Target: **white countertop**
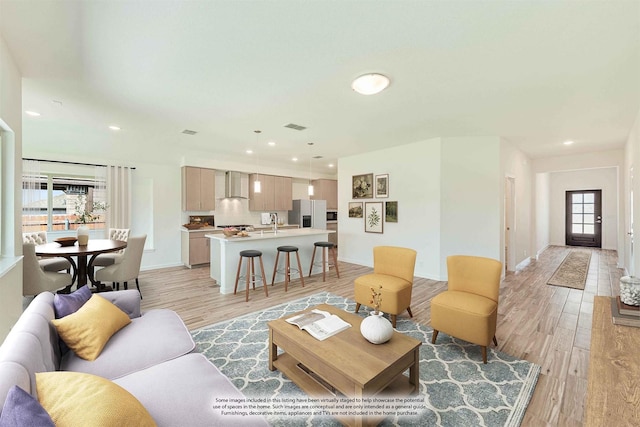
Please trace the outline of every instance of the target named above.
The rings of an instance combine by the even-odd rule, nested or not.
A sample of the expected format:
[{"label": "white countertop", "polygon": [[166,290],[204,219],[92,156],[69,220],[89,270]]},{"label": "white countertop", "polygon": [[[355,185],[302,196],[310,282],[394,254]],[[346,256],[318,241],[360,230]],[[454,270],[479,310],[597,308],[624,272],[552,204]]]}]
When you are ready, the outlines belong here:
[{"label": "white countertop", "polygon": [[[208,226],[190,230],[182,226],[180,231],[187,232],[207,232],[211,233],[222,234],[222,229],[220,228]],[[265,230],[270,230],[272,226],[266,225],[258,225],[252,226],[256,231]],[[296,228],[300,226],[291,224],[285,224],[277,227],[283,227],[288,228],[292,227]]]},{"label": "white countertop", "polygon": [[333,230],[306,228],[296,228],[292,229],[278,230],[276,234],[270,231],[272,230],[268,230],[249,232],[249,237],[239,237],[235,236],[227,237],[222,234],[208,234],[204,237],[230,242],[238,242],[273,239],[308,236],[332,233],[336,232]]}]

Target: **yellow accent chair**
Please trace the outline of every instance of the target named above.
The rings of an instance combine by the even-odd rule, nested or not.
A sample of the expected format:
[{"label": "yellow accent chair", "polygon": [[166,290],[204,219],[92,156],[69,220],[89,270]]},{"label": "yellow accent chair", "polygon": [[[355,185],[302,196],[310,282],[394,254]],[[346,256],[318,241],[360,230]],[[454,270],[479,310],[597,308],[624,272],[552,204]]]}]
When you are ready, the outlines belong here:
[{"label": "yellow accent chair", "polygon": [[431,325],[433,329],[432,344],[434,344],[440,330],[448,335],[482,346],[483,363],[487,364],[487,347],[492,341],[497,346],[496,331],[499,291],[502,268],[502,263],[494,259],[474,256],[455,255],[447,257],[448,283],[448,290],[441,293],[431,300]]},{"label": "yellow accent chair", "polygon": [[409,316],[413,317],[410,307],[411,301],[415,262],[417,254],[415,250],[406,248],[389,246],[379,246],[373,248],[374,264],[374,272],[357,278],[354,282],[356,307],[355,312],[357,313],[361,305],[372,307],[372,296],[371,287],[377,291],[382,285],[382,301],[379,310],[390,315],[393,327],[396,328],[396,316],[407,310]]}]

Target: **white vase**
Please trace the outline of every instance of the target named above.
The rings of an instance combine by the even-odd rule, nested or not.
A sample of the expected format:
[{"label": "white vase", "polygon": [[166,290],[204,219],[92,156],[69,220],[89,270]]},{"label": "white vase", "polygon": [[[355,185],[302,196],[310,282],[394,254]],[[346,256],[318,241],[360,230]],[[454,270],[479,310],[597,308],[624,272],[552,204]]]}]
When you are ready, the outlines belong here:
[{"label": "white vase", "polygon": [[88,244],[89,238],[89,229],[86,225],[82,225],[78,227],[77,232],[78,245],[81,246],[85,246]]},{"label": "white vase", "polygon": [[393,336],[393,328],[390,322],[384,317],[382,311],[375,315],[375,312],[371,312],[369,316],[362,321],[360,328],[361,333],[365,339],[374,344],[381,344],[386,342]]}]

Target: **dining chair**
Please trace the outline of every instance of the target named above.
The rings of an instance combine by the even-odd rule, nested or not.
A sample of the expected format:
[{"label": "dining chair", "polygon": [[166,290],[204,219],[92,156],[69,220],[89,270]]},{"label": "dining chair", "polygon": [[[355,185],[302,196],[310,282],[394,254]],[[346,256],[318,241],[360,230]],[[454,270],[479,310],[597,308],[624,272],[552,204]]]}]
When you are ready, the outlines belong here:
[{"label": "dining chair", "polygon": [[129,237],[127,243],[127,247],[120,262],[107,266],[96,271],[95,276],[99,288],[103,282],[112,282],[117,290],[119,288],[119,284],[123,283],[124,289],[128,289],[128,282],[135,279],[136,285],[142,300],[138,279],[143,252],[146,239],[146,234],[141,236]]},{"label": "dining chair", "polygon": [[45,291],[50,291],[54,292],[66,287],[69,291],[73,282],[73,278],[71,274],[65,273],[45,271],[40,267],[35,251],[35,244],[31,243],[23,243],[23,296],[34,296]]},{"label": "dining chair", "polygon": [[[65,271],[70,274],[72,267],[70,261],[63,257],[37,257],[38,263],[44,271],[51,272]],[[23,243],[31,243],[35,245],[40,245],[48,243],[47,233],[43,231],[37,232],[27,232],[23,233]]]},{"label": "dining chair", "polygon": [[[105,267],[111,265],[116,264],[122,261],[123,255],[126,250],[125,249],[114,252],[100,254],[96,256],[92,265],[90,273],[92,277],[94,272],[93,267]],[[114,228],[109,228],[109,239],[123,241],[127,242],[129,237],[130,232],[129,228],[122,229]]]}]

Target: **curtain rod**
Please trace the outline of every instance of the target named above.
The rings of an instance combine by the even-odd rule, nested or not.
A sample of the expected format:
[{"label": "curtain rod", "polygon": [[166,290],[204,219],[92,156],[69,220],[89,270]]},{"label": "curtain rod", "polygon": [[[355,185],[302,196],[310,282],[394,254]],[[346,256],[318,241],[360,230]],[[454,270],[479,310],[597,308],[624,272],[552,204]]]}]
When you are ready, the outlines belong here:
[{"label": "curtain rod", "polygon": [[[108,165],[96,164],[87,163],[75,162],[66,161],[52,160],[48,160],[29,158],[22,158],[22,160],[31,161],[49,162],[54,163],[71,164],[75,165],[90,166],[104,167],[108,167]],[[129,168],[134,170],[137,168],[133,167]]]}]

